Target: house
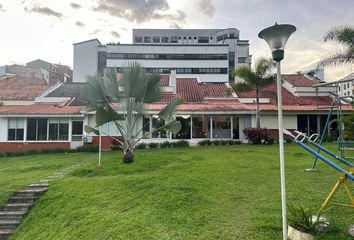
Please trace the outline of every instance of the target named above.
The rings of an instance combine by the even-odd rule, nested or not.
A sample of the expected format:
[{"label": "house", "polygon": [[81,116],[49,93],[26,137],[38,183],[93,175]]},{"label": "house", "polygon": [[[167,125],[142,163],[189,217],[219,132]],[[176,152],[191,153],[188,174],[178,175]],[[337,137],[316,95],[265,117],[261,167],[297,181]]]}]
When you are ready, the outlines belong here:
[{"label": "house", "polygon": [[6,65],[0,68],[0,75],[5,75],[3,76],[11,75],[15,75],[19,77],[26,78],[44,79],[47,82],[49,82],[49,72],[46,70],[42,68],[33,68],[22,65],[14,64],[12,65]]},{"label": "house", "polygon": [[[242,141],[247,141],[243,133],[243,129],[255,126],[255,91],[247,92],[233,92],[229,83],[221,82],[213,83],[203,82],[198,78],[184,78],[178,77],[173,70],[172,73],[161,75],[160,82],[164,92],[160,102],[146,105],[146,112],[138,118],[137,129],[144,127],[141,136],[145,142],[156,142],[186,140],[194,144],[203,139],[236,139]],[[6,96],[6,91],[0,93],[4,104],[0,106],[0,152],[9,151],[25,151],[31,149],[38,149],[58,147],[65,148],[75,148],[84,144],[83,140],[97,144],[99,138],[93,134],[86,134],[83,128],[86,124],[94,126],[95,122],[94,112],[87,108],[87,97],[83,94],[85,83],[65,83],[59,82],[53,85],[38,85],[38,90],[29,94],[30,90],[25,97],[21,95],[21,91]],[[327,117],[328,109],[333,100],[330,87],[321,88],[317,91],[312,87],[320,81],[305,74],[286,74],[282,76],[283,82],[282,91],[284,122],[284,127],[288,129],[298,129],[309,134],[322,132]],[[276,84],[260,89],[261,127],[267,127],[275,138],[277,137],[277,103]],[[170,101],[177,96],[182,96],[186,101],[178,107],[172,118],[179,120],[182,126],[181,131],[176,134],[170,134],[163,131],[153,131],[164,123],[156,114]],[[112,140],[106,135],[119,136],[114,124],[110,123],[101,127],[103,144],[103,148],[109,148]],[[353,109],[351,105],[344,105],[342,109],[344,114],[349,114]],[[7,85],[10,90],[12,84],[20,84],[13,80],[5,79]],[[7,98],[11,99],[12,95],[18,95],[18,99],[3,100]],[[334,115],[331,128],[336,129]],[[21,84],[25,87],[28,83],[24,80]],[[25,102],[14,102],[20,99]],[[31,89],[31,84],[26,89]]]},{"label": "house", "polygon": [[232,82],[240,80],[232,77],[229,73],[241,66],[251,64],[251,57],[249,54],[249,44],[248,40],[240,40],[240,30],[233,28],[228,28],[226,29],[133,29],[133,44],[111,43],[103,44],[97,39],[92,39],[74,44],[74,68],[73,82],[84,82],[87,74],[100,71],[106,68],[115,68],[119,71],[130,61],[139,62],[147,71],[162,74],[169,74],[172,69],[176,70],[177,78],[197,78],[202,82]]},{"label": "house", "polygon": [[73,74],[71,68],[68,66],[59,64],[55,64],[39,59],[26,63],[26,66],[31,68],[38,69],[42,69],[46,70],[49,74],[49,80],[52,82],[58,82],[56,81],[65,82],[72,82],[72,76]]}]

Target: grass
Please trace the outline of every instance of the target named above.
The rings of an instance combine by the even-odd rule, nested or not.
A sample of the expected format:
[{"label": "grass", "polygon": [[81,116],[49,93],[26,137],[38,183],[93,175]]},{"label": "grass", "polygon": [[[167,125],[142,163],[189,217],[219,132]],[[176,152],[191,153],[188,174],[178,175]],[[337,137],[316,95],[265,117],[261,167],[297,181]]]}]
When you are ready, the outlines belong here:
[{"label": "grass", "polygon": [[[111,152],[103,154],[103,168],[96,168],[96,163],[77,169],[60,181],[54,182],[26,219],[12,239],[195,239],[281,239],[281,208],[278,145],[266,146],[236,145],[238,146],[223,146],[173,149],[145,149],[136,151],[136,162],[130,165],[121,164],[121,153]],[[286,144],[286,164],[287,198],[288,202],[318,209],[338,178],[338,174],[322,162],[318,162],[318,171],[309,174],[303,171],[311,165],[312,156],[294,144]],[[319,235],[317,239],[351,239],[347,233],[349,225],[353,223],[353,209],[338,207],[331,207],[323,214],[333,222],[329,232]],[[342,190],[334,196],[336,201],[349,201]],[[15,168],[25,162],[25,158],[5,160],[18,162],[12,166]],[[65,161],[57,155],[50,161],[60,161]],[[73,159],[82,155],[71,154]],[[335,145],[326,145],[334,149]],[[353,182],[349,186],[353,191]],[[0,161],[1,170],[4,162]]]}]

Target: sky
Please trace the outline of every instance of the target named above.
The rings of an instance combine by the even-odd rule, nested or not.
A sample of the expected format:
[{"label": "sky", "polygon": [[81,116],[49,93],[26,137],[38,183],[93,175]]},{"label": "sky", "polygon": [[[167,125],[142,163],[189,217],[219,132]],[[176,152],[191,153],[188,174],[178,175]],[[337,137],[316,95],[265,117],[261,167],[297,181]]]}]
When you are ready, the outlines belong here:
[{"label": "sky", "polygon": [[[323,35],[333,27],[354,24],[354,0],[56,0],[0,0],[0,66],[14,64],[22,64],[38,58],[55,63],[73,66],[73,43],[95,38],[99,39],[101,43],[115,42],[126,43],[132,43],[132,28],[221,28],[235,27],[240,30],[240,38],[250,41],[250,53],[253,59],[263,56],[270,56],[270,51],[265,41],[258,38],[258,33],[263,29],[272,25],[276,22],[280,24],[294,24],[298,30],[290,37],[285,50],[285,58],[282,62],[282,73],[294,73],[315,68],[319,60],[344,47],[334,43],[323,42]],[[325,68],[325,77],[327,81],[340,79],[351,73],[354,66],[348,65]]]}]

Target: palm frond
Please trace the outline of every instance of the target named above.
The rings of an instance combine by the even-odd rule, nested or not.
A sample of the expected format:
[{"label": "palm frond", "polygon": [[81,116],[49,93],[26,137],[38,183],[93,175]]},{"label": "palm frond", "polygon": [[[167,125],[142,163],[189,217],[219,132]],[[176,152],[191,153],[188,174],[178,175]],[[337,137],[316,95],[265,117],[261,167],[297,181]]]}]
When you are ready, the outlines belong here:
[{"label": "palm frond", "polygon": [[330,41],[335,41],[341,44],[343,44],[349,46],[349,47],[354,46],[354,26],[348,25],[347,26],[343,26],[335,27],[328,31],[324,36],[324,40],[325,42]]},{"label": "palm frond", "polygon": [[144,95],[145,95],[143,102],[146,103],[151,103],[161,101],[162,89],[160,86],[160,76],[156,74],[147,74],[145,78],[146,84],[145,91]]},{"label": "palm frond", "polygon": [[97,105],[102,105],[107,104],[107,101],[106,94],[102,85],[101,81],[102,77],[101,73],[94,73],[86,76],[86,81],[84,89],[84,94],[88,100],[89,104],[96,106]]},{"label": "palm frond", "polygon": [[84,127],[84,131],[87,133],[91,133],[92,132],[97,135],[100,135],[100,132],[96,129],[88,125],[85,125]]},{"label": "palm frond", "polygon": [[124,120],[124,117],[115,111],[109,106],[103,107],[100,106],[96,108],[96,126],[100,126],[106,123],[108,123],[114,121]]},{"label": "palm frond", "polygon": [[354,63],[354,48],[350,48],[345,52],[344,53],[339,51],[340,52],[335,52],[332,54],[324,58],[324,59],[319,62],[318,67],[334,66],[343,64]]},{"label": "palm frond", "polygon": [[181,122],[177,120],[174,120],[172,121],[158,129],[155,129],[159,131],[162,130],[166,130],[166,131],[171,133],[174,134],[178,133],[181,129]]},{"label": "palm frond", "polygon": [[243,82],[239,82],[241,83],[236,83],[231,85],[233,90],[237,92],[249,92],[253,90],[254,88],[247,83]]},{"label": "palm frond", "polygon": [[263,87],[268,86],[276,82],[276,74],[273,74],[269,75],[263,78],[262,79],[259,84],[259,87]]},{"label": "palm frond", "polygon": [[257,59],[256,58],[255,67],[255,73],[256,75],[261,77],[266,75],[270,73],[274,68],[275,66],[275,62],[271,59],[269,58],[261,57]]},{"label": "palm frond", "polygon": [[180,97],[176,97],[158,114],[161,119],[166,120],[171,117],[172,113],[175,111],[176,107],[184,102],[182,98]]}]

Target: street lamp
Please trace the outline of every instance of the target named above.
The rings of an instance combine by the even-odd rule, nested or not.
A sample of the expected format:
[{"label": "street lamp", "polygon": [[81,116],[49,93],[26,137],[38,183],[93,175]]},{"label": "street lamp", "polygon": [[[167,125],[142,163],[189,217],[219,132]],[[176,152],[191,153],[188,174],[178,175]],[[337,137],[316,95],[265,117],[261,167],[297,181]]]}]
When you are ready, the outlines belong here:
[{"label": "street lamp", "polygon": [[282,102],[282,92],[281,75],[280,62],[284,57],[284,49],[287,41],[291,34],[296,31],[296,27],[292,25],[286,24],[279,24],[275,23],[275,25],[264,29],[258,34],[259,38],[264,39],[268,44],[272,52],[272,59],[276,62],[277,72],[277,82],[278,116],[278,121],[279,143],[280,161],[281,183],[282,210],[283,236],[283,240],[287,240],[287,231],[286,208],[286,201],[285,178],[284,155],[283,125]]}]

